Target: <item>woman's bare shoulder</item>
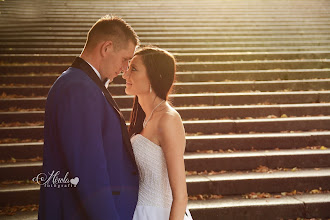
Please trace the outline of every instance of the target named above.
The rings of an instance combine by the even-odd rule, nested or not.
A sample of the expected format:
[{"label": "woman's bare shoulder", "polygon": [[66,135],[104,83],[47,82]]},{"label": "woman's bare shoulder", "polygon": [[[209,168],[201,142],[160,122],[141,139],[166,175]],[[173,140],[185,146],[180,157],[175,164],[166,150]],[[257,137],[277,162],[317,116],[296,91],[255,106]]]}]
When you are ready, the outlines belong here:
[{"label": "woman's bare shoulder", "polygon": [[157,132],[160,139],[160,142],[165,143],[163,142],[168,142],[168,140],[180,140],[185,141],[185,133],[181,117],[179,113],[172,107],[170,107],[160,116],[158,124],[158,130]]},{"label": "woman's bare shoulder", "polygon": [[173,107],[169,106],[168,106],[166,110],[160,115],[159,122],[159,127],[170,128],[170,127],[174,127],[180,125],[182,125],[182,120],[180,115]]}]

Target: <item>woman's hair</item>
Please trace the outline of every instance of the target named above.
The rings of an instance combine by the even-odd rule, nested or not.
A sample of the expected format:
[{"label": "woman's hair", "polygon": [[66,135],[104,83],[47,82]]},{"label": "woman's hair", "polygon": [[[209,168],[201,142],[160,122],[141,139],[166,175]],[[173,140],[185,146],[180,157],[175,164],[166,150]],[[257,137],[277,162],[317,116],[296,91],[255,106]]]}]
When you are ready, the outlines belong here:
[{"label": "woman's hair", "polygon": [[[175,78],[176,66],[176,62],[174,56],[168,52],[162,49],[157,48],[152,46],[147,46],[137,50],[133,56],[140,56],[144,65],[145,66],[148,78],[151,84],[152,89],[158,97],[164,100],[168,100],[168,96],[172,89]],[[130,119],[129,134],[131,136],[141,132],[143,128],[143,121],[145,118],[145,114],[138,101],[138,97],[136,95],[133,103],[133,108]]]}]

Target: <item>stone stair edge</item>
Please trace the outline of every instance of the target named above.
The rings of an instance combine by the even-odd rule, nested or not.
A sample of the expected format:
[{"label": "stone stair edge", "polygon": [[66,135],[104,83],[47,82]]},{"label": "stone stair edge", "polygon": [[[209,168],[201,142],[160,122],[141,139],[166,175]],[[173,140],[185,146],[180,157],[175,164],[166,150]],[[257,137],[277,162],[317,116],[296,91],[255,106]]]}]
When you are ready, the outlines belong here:
[{"label": "stone stair edge", "polygon": [[258,156],[262,157],[281,156],[283,155],[292,156],[308,155],[313,154],[330,154],[330,149],[326,148],[324,149],[289,149],[259,150],[247,151],[247,150],[235,152],[236,151],[230,152],[216,152],[212,151],[212,153],[196,152],[185,152],[184,157],[185,160],[209,159],[227,158],[244,157],[253,157]]},{"label": "stone stair edge", "polygon": [[[226,134],[218,135],[214,134],[202,135],[193,136],[189,135],[186,136],[186,140],[191,140],[189,141],[207,139],[213,140],[218,139],[235,138],[233,139],[249,138],[253,138],[274,137],[282,138],[289,137],[303,137],[324,136],[330,136],[330,131],[308,131],[304,132],[284,133],[277,132],[265,133],[241,134]],[[16,146],[16,145],[20,146],[29,145],[29,146],[34,145],[43,145],[43,142],[30,142],[26,143],[18,143],[0,144],[0,147]]]},{"label": "stone stair edge", "polygon": [[[321,121],[326,121],[330,120],[330,116],[308,116],[304,117],[296,117],[280,118],[282,117],[277,118],[273,118],[243,119],[210,119],[204,120],[206,119],[192,120],[183,120],[183,124],[185,125],[198,124],[213,124],[218,123],[216,124],[231,123],[244,123],[244,124],[248,123],[269,122],[275,122],[273,123],[280,122],[290,122],[311,121],[318,121],[323,120]],[[7,130],[26,129],[39,129],[45,127],[43,126],[35,126],[31,125],[33,126],[20,126],[0,127],[0,130]],[[129,122],[125,124],[129,125]]]},{"label": "stone stair edge", "polygon": [[[330,193],[323,193],[321,194],[312,194],[288,196],[279,198],[246,199],[241,196],[230,196],[220,199],[194,200],[188,200],[188,209],[192,212],[193,218],[206,218],[212,219],[216,216],[220,217],[221,213],[227,213],[227,216],[223,216],[223,218],[227,217],[232,219],[240,217],[241,218],[247,218],[248,216],[235,216],[235,213],[244,213],[242,210],[250,210],[245,213],[260,213],[262,214],[261,210],[257,211],[258,208],[269,207],[271,210],[278,206],[287,206],[292,208],[282,213],[277,212],[277,215],[287,215],[294,219],[295,217],[306,218],[319,217],[314,214],[313,216],[313,210],[309,210],[306,205],[317,203],[316,204],[330,203],[329,198]],[[21,219],[30,220],[37,220],[38,216],[38,211],[28,211],[26,212],[19,212],[12,216],[0,216],[0,220],[17,220]],[[265,217],[265,215],[261,216],[255,216],[257,220]],[[273,216],[273,220],[277,217],[275,211]],[[298,215],[292,216],[292,212]],[[212,210],[209,214],[208,210]]]},{"label": "stone stair edge", "polygon": [[[248,63],[246,64],[257,63],[297,63],[316,62],[320,62],[329,63],[330,59],[306,59],[302,60],[298,59],[278,60],[262,60],[242,61],[208,61],[188,62],[177,62],[177,66],[188,65],[198,65],[219,64],[243,64]],[[72,64],[70,63],[63,63],[59,64],[53,63],[30,63],[32,64],[26,63],[18,64],[14,64],[4,63],[6,64],[1,64],[2,67],[21,66],[25,67],[30,66],[37,67],[41,66],[58,67],[68,67]]]},{"label": "stone stair edge", "polygon": [[[314,211],[307,208],[311,204],[319,204],[330,203],[328,200],[330,194],[324,193],[326,194],[309,194],[302,196],[290,196],[278,198],[249,199],[245,199],[240,196],[233,196],[220,199],[209,199],[200,201],[188,200],[188,209],[192,212],[193,218],[205,218],[212,219],[216,216],[220,217],[223,212],[227,213],[222,217],[232,219],[254,217],[257,219],[261,219],[265,217],[269,217],[269,219],[278,219],[279,215],[283,217],[287,216],[293,218],[299,217],[301,218],[305,218],[320,217],[313,212]],[[21,219],[30,220],[37,220],[38,216],[38,211],[29,211],[27,212],[19,212],[12,216],[0,216],[0,220],[17,220]],[[267,210],[273,215],[271,216],[267,216],[262,213],[260,209],[268,208],[276,211]],[[275,207],[287,206],[292,207],[284,212],[279,212]],[[260,213],[260,216],[247,216],[236,214],[239,213],[252,213]],[[315,201],[311,203],[310,200]],[[210,213],[207,211],[211,210]]]},{"label": "stone stair edge", "polygon": [[[232,110],[239,109],[243,109],[254,108],[252,109],[258,108],[262,109],[267,108],[294,108],[299,107],[303,108],[312,107],[324,107],[329,106],[330,108],[330,103],[303,103],[301,104],[284,104],[264,105],[246,105],[226,106],[211,106],[213,105],[207,106],[202,106],[178,107],[174,107],[175,109],[179,111],[186,110],[202,110],[211,109],[215,110],[224,109],[234,109]],[[10,112],[0,112],[0,115],[13,114],[40,114],[45,112],[43,111],[12,111]],[[129,112],[133,109],[131,108],[121,108],[122,113],[123,112]]]},{"label": "stone stair edge", "polygon": [[[265,44],[274,46],[275,45],[286,45],[290,44],[290,46],[295,45],[307,45],[314,44],[320,45],[324,44],[328,45],[329,40],[311,40],[307,41],[303,40],[301,41],[297,40],[293,41],[293,40],[289,41],[288,40],[284,41],[258,41],[238,42],[240,41],[234,42],[207,42],[209,43],[201,42],[159,42],[153,43],[158,46],[167,47],[172,46],[170,47],[179,46],[185,48],[188,46],[193,46],[214,47],[219,46],[226,47],[236,45],[242,46],[253,45],[261,45]],[[50,46],[57,46],[66,47],[71,46],[71,48],[74,46],[78,46],[82,49],[84,45],[82,41],[80,42],[29,42],[29,47],[35,46],[39,46],[43,47]],[[2,48],[6,46],[14,48],[24,45],[26,48],[26,42],[2,42],[0,46]],[[141,42],[141,45],[148,45],[151,43],[145,42]]]},{"label": "stone stair edge", "polygon": [[[190,142],[192,141],[199,140],[210,140],[233,139],[241,139],[246,138],[244,139],[269,138],[277,138],[298,137],[309,137],[326,136],[330,136],[330,131],[306,131],[302,132],[284,133],[279,132],[257,133],[247,134],[249,133],[241,134],[213,134],[191,135],[186,135],[186,140]],[[16,144],[11,143],[9,144],[0,144],[0,148],[1,147],[15,146]],[[32,142],[31,145],[40,145],[40,143],[38,142]],[[21,146],[27,144],[25,143],[17,143]],[[40,127],[36,126],[37,129],[40,129],[41,125]]]},{"label": "stone stair edge", "polygon": [[187,176],[186,179],[187,183],[204,182],[209,182],[233,180],[233,181],[238,180],[249,180],[254,179],[252,180],[270,179],[291,178],[293,179],[298,178],[302,178],[306,177],[310,178],[317,177],[321,177],[321,176],[330,178],[330,168],[321,168],[318,170],[312,169],[314,168],[308,169],[301,169],[294,171],[281,171],[261,173],[257,172],[251,172],[247,173],[239,172],[228,172],[221,174],[207,175],[203,174],[191,175]]},{"label": "stone stair edge", "polygon": [[[179,97],[198,97],[219,96],[245,96],[272,95],[280,95],[301,94],[315,94],[313,95],[322,94],[329,94],[330,90],[325,90],[327,91],[300,91],[280,92],[255,92],[241,93],[237,92],[229,93],[211,93],[193,94],[189,93],[185,94],[170,94],[169,97],[174,97],[172,98]],[[46,100],[46,97],[31,97],[27,98],[4,98],[0,99],[0,101],[3,100],[17,100],[15,101],[24,100]],[[130,98],[134,98],[134,96],[128,95],[114,95],[113,97],[114,99],[125,98],[123,99]]]},{"label": "stone stair edge", "polygon": [[[186,180],[187,184],[192,183],[212,182],[227,181],[242,181],[272,179],[280,179],[285,178],[289,179],[304,178],[326,177],[330,179],[330,167],[325,167],[317,170],[314,168],[308,168],[300,169],[293,171],[281,171],[261,173],[257,172],[251,172],[247,173],[239,172],[228,172],[220,174],[208,175],[202,174],[198,174],[190,175],[186,176]],[[0,193],[4,192],[15,191],[22,191],[39,189],[40,186],[36,183],[29,183],[27,184],[22,184],[9,185],[0,188]],[[0,164],[0,169],[12,167],[20,167],[35,166],[42,167],[42,162],[29,162],[31,163],[9,164]],[[34,177],[32,175],[31,179]]]},{"label": "stone stair edge", "polygon": [[[177,70],[176,75],[186,75],[209,74],[236,74],[234,73],[241,74],[245,74],[258,73],[262,74],[267,73],[296,73],[321,72],[325,72],[330,73],[330,69],[275,69],[273,70],[242,70],[222,71],[207,71],[209,70],[203,71],[178,71]],[[38,77],[43,77],[54,76],[54,75],[58,76],[62,73],[53,73],[52,75],[42,74],[39,75],[39,73],[34,73],[37,75],[30,76],[26,74],[20,75],[20,74],[0,75],[0,78],[11,76],[9,77],[34,77],[34,76]]]},{"label": "stone stair edge", "polygon": [[[213,82],[215,81],[207,82],[200,82],[196,81],[192,82],[176,82],[172,85],[177,86],[182,86],[203,85],[241,85],[248,84],[246,85],[253,84],[276,84],[301,83],[326,82],[330,82],[330,76],[329,78],[317,79],[306,79],[290,80],[292,79],[284,80],[262,80],[254,81],[256,80],[238,81],[227,81],[217,82],[219,81]],[[13,84],[15,85],[0,85],[0,89],[3,88],[13,88],[11,89],[20,88],[46,88],[50,89],[51,85],[31,85],[27,84],[21,85],[17,85]],[[117,84],[110,84],[109,87],[110,89],[116,87],[125,87],[125,83],[119,83]]]},{"label": "stone stair edge", "polygon": [[[284,156],[282,155],[291,156],[300,156],[309,155],[330,154],[330,148],[318,149],[313,149],[305,148],[301,149],[276,149],[262,150],[264,149],[258,150],[256,149],[251,151],[245,150],[241,151],[221,152],[216,151],[208,152],[184,152],[184,159],[187,160],[211,159],[231,158],[244,157],[248,158],[251,157],[257,157],[255,156],[261,157]],[[30,142],[26,143],[2,144],[0,144],[0,148],[5,147],[14,147],[37,146],[41,146],[45,143],[41,142]],[[10,163],[4,162],[0,163],[0,167],[9,166],[12,164],[15,166],[24,166],[26,163],[30,166],[34,164],[37,165],[42,164],[42,162],[36,162],[25,161],[21,162]]]},{"label": "stone stair edge", "polygon": [[[260,55],[280,54],[313,54],[317,53],[324,54],[330,54],[330,50],[328,51],[282,51],[276,52],[278,51],[270,52],[227,52],[223,53],[219,52],[215,52],[203,53],[204,52],[198,53],[181,53],[177,52],[171,53],[175,56],[194,56],[198,55],[203,56],[208,56],[237,55],[255,55],[253,54]],[[16,56],[20,57],[21,56],[41,57],[54,56],[69,56],[69,57],[73,56],[77,56],[80,54],[76,53],[78,54],[55,54],[57,55],[51,54],[0,54],[0,58],[3,56],[15,57]]]},{"label": "stone stair edge", "polygon": [[313,132],[307,131],[309,132],[305,132],[285,133],[280,133],[276,132],[272,133],[268,133],[250,134],[232,134],[212,135],[206,135],[190,136],[186,136],[186,139],[190,140],[207,139],[216,139],[235,138],[249,138],[268,137],[281,137],[299,136],[303,137],[304,136],[309,136],[326,135],[330,135],[330,131],[323,131]]}]

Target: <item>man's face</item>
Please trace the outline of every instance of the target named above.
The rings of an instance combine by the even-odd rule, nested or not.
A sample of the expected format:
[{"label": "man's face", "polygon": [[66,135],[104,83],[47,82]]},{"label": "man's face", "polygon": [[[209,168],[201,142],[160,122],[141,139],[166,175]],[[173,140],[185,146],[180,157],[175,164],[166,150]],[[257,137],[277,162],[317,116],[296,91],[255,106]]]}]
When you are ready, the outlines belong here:
[{"label": "man's face", "polygon": [[116,50],[113,46],[108,49],[105,53],[104,60],[103,58],[102,63],[100,67],[100,74],[101,74],[103,78],[108,78],[111,82],[116,77],[122,72],[126,72],[129,64],[129,62],[132,58],[136,47],[130,40],[126,48],[119,48]]}]

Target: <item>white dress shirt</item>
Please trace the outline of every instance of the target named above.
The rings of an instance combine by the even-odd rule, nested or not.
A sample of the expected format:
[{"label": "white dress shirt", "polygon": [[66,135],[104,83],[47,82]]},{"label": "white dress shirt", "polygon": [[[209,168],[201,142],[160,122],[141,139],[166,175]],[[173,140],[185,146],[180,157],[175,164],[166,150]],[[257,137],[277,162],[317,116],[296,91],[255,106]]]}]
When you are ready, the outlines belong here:
[{"label": "white dress shirt", "polygon": [[[95,68],[88,62],[86,61],[92,68],[100,79],[102,81],[101,75],[100,75],[99,71]],[[106,83],[105,81],[105,87],[108,88],[110,81],[110,79],[107,79]]]}]

